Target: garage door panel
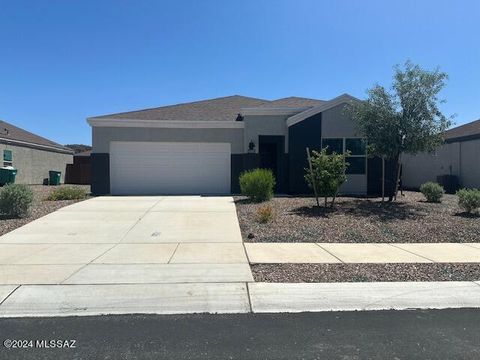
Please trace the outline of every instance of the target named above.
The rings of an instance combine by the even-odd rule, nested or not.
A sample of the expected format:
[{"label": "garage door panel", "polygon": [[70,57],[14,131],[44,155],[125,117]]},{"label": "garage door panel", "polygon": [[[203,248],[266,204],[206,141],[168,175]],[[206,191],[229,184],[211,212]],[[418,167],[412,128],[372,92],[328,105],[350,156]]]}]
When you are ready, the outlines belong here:
[{"label": "garage door panel", "polygon": [[112,194],[222,194],[230,192],[230,143],[159,143],[153,142],[149,143],[131,142],[112,142],[110,151],[111,189]]}]

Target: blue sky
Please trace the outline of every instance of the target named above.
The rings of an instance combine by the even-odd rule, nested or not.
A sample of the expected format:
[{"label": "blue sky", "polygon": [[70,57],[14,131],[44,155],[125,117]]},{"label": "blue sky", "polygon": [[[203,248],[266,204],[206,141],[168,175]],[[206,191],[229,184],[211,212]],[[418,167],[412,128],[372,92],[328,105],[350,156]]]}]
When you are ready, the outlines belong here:
[{"label": "blue sky", "polygon": [[480,56],[478,16],[480,12],[480,1],[371,1],[271,0],[166,1],[50,0],[0,0],[0,118],[60,143],[91,143],[90,129],[85,120],[90,116],[236,94],[271,99],[293,95],[324,99],[328,99],[345,92],[363,98],[366,89],[376,83],[388,85],[391,79],[393,65],[409,59],[426,68],[439,67],[451,76],[443,95],[449,101],[443,108],[446,114],[457,114],[456,123],[460,124],[480,118]]}]

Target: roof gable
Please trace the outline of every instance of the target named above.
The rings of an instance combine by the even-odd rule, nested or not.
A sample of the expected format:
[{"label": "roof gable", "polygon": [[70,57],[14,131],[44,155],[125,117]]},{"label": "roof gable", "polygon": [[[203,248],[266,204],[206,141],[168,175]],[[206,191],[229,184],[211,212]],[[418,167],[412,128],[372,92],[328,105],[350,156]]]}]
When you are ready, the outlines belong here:
[{"label": "roof gable", "polygon": [[287,121],[287,126],[291,126],[308,118],[314,115],[322,112],[339,105],[353,101],[360,101],[360,100],[346,93],[339,96],[314,107],[312,107],[306,110],[288,118]]}]

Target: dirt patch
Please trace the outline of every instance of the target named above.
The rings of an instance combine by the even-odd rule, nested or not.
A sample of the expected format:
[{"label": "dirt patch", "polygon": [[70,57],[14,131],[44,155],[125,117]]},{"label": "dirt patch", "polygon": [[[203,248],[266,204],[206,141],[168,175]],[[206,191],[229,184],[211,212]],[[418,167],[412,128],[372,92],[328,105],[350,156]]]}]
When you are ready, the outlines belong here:
[{"label": "dirt patch", "polygon": [[252,264],[251,267],[255,281],[260,282],[283,282],[287,283],[310,282],[363,282],[386,281],[476,281],[480,280],[480,263],[457,263],[453,264],[429,263],[409,263],[407,264]]},{"label": "dirt patch", "polygon": [[[350,243],[441,242],[477,242],[480,237],[480,216],[464,216],[458,206],[456,195],[445,195],[441,203],[426,203],[422,194],[417,192],[405,192],[405,196],[400,196],[396,202],[382,204],[380,199],[342,197],[338,199],[335,208],[326,210],[315,206],[315,200],[310,197],[277,197],[267,202],[259,204],[250,203],[242,197],[236,197],[236,206],[243,238],[246,242],[337,242]],[[258,208],[270,204],[274,213],[273,221],[263,224],[259,223],[257,219]]]},{"label": "dirt patch", "polygon": [[[45,200],[51,192],[60,186],[33,185],[29,187],[34,191],[34,201],[31,208],[30,213],[27,217],[19,219],[15,218],[11,219],[2,217],[0,216],[0,236],[5,234],[34,220],[44,216],[63,207],[83,200],[50,201]],[[78,187],[84,189],[88,194],[90,191],[90,185],[59,185],[61,186]]]}]

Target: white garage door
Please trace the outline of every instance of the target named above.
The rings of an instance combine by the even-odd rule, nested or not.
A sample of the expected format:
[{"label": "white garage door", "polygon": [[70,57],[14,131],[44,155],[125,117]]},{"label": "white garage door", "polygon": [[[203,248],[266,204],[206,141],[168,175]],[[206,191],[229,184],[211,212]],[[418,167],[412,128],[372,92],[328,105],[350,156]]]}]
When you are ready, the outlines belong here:
[{"label": "white garage door", "polygon": [[110,175],[111,193],[119,195],[152,194],[224,194],[230,192],[230,160],[231,152],[230,143],[180,143],[158,142],[110,142]]}]

